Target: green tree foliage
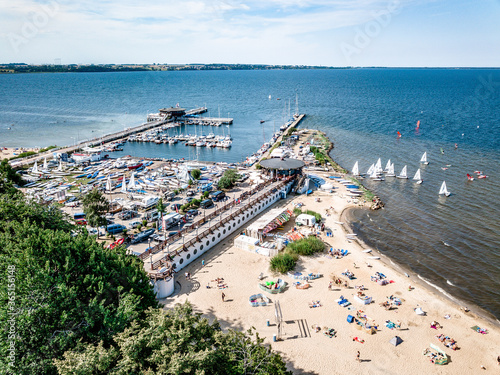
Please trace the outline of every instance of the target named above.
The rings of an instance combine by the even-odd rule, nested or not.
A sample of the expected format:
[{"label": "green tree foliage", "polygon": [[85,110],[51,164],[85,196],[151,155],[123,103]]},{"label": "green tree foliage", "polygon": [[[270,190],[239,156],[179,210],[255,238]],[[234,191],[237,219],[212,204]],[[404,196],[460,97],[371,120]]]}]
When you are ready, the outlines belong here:
[{"label": "green tree foliage", "polygon": [[108,347],[103,343],[82,345],[74,350],[66,352],[63,359],[54,360],[60,375],[95,374],[115,374],[119,375],[138,374],[257,374],[289,374],[281,357],[263,344],[263,339],[249,331],[246,333],[231,331],[223,334],[217,321],[211,323],[200,314],[194,313],[191,304],[186,303],[166,312],[159,309],[149,309],[145,320],[135,320],[130,327],[115,335],[113,345]]},{"label": "green tree foliage", "polygon": [[201,176],[201,171],[199,169],[195,169],[191,171],[191,175],[195,180],[199,180]]},{"label": "green tree foliage", "polygon": [[202,197],[206,199],[207,198],[209,197],[209,191],[204,191]]},{"label": "green tree foliage", "polygon": [[3,159],[0,163],[0,194],[8,193],[12,195],[16,193],[17,191],[13,185],[16,184],[22,186],[24,183],[20,175],[17,174],[13,168],[9,164],[7,159]]},{"label": "green tree foliage", "polygon": [[222,177],[220,179],[218,183],[218,188],[222,190],[223,189],[229,189],[233,187],[235,183],[240,177],[236,170],[232,169],[227,169],[224,173]]},{"label": "green tree foliage", "polygon": [[[71,235],[72,224],[65,220],[59,210],[30,203],[25,203],[23,199],[1,196],[0,201],[0,303],[0,373],[7,373],[7,349],[10,342],[9,331],[3,327],[11,327],[9,320],[13,319],[15,334],[12,341],[15,346],[15,368],[10,368],[10,373],[21,374],[57,374],[53,359],[62,358],[63,353],[74,348],[79,344],[102,342],[107,348],[112,342],[113,336],[130,326],[132,321],[144,319],[146,308],[158,306],[140,259],[126,254],[125,248],[105,249],[84,231],[76,236]],[[6,277],[8,268],[15,269],[13,282]],[[11,291],[15,291],[14,304],[7,305],[12,299]]]},{"label": "green tree foliage", "polygon": [[311,215],[315,217],[316,221],[319,222],[323,219],[322,218],[321,214],[318,213],[314,211],[310,210],[306,210],[305,214]]},{"label": "green tree foliage", "polygon": [[107,220],[104,216],[109,208],[109,204],[107,200],[101,192],[96,188],[94,188],[82,198],[81,202],[82,202],[84,212],[86,215],[86,219],[89,225],[93,227],[97,227],[102,226],[107,224]]}]

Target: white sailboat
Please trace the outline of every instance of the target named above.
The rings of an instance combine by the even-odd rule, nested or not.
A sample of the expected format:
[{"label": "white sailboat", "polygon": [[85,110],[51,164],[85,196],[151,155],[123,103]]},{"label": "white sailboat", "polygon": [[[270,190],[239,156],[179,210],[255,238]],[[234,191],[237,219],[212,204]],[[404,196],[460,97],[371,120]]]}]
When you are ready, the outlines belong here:
[{"label": "white sailboat", "polygon": [[424,152],[424,153],[421,158],[420,160],[420,164],[421,163],[425,165],[427,165],[430,163],[427,160],[427,152]]},{"label": "white sailboat", "polygon": [[63,170],[62,162],[61,158],[59,161],[59,165],[57,170],[60,172],[64,171]]},{"label": "white sailboat", "polygon": [[407,166],[405,165],[401,171],[399,175],[396,176],[397,178],[402,179],[408,179],[407,172]]},{"label": "white sailboat", "polygon": [[109,193],[112,189],[111,177],[112,176],[108,175],[106,186],[106,191],[109,191]]},{"label": "white sailboat", "polygon": [[32,173],[39,173],[38,167],[37,165],[37,161],[35,161],[34,166],[32,168]]},{"label": "white sailboat", "polygon": [[48,170],[48,167],[47,158],[44,158],[43,169],[44,170]]},{"label": "white sailboat", "polygon": [[353,167],[352,171],[352,175],[354,176],[358,176],[359,174],[359,168],[358,161],[356,161]]},{"label": "white sailboat", "polygon": [[371,176],[372,172],[375,170],[375,166],[376,165],[372,164],[366,173],[367,175]]},{"label": "white sailboat", "polygon": [[126,175],[122,175],[122,181],[121,192],[123,193],[127,193],[127,188],[125,176]]},{"label": "white sailboat", "polygon": [[445,195],[446,197],[450,195],[452,193],[448,192],[445,181],[443,181],[443,182],[440,189],[439,194],[440,195]]},{"label": "white sailboat", "polygon": [[395,177],[394,167],[394,163],[392,163],[389,167],[386,173],[386,176],[389,177]]},{"label": "white sailboat", "polygon": [[382,173],[383,171],[381,163],[381,158],[378,158],[378,159],[375,165],[375,169],[376,173]]},{"label": "white sailboat", "polygon": [[135,189],[136,186],[134,173],[132,171],[131,176],[128,186],[129,191],[130,190]]},{"label": "white sailboat", "polygon": [[421,184],[423,181],[421,178],[421,174],[420,169],[418,169],[413,178],[413,180],[415,180],[417,184]]},{"label": "white sailboat", "polygon": [[386,172],[388,172],[390,167],[391,167],[391,161],[390,158],[387,162],[384,172],[388,173]]},{"label": "white sailboat", "polygon": [[372,180],[377,181],[383,181],[384,179],[384,177],[380,174],[376,172],[375,167],[372,172],[369,176]]}]

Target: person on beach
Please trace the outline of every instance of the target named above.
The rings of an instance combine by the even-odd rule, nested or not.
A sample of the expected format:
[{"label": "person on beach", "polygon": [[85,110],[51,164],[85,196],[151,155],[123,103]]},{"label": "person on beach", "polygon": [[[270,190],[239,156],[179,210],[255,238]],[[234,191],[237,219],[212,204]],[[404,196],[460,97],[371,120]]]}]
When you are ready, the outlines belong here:
[{"label": "person on beach", "polygon": [[202,266],[206,265],[205,264],[205,261],[203,259],[202,261]]},{"label": "person on beach", "polygon": [[225,295],[223,291],[221,296],[222,298],[222,302],[225,302]]},{"label": "person on beach", "polygon": [[356,361],[361,362],[360,356],[360,352],[358,351],[357,350]]}]

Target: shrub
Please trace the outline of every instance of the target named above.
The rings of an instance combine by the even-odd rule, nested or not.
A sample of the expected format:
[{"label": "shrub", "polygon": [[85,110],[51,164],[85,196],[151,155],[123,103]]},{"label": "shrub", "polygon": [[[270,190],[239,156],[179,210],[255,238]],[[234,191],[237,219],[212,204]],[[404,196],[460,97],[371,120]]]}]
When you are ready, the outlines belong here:
[{"label": "shrub", "polygon": [[305,213],[309,215],[311,215],[315,217],[317,222],[319,222],[323,219],[322,218],[321,214],[318,213],[314,211],[309,210],[308,209]]},{"label": "shrub", "polygon": [[147,226],[147,222],[148,223],[146,219],[143,219],[142,222],[142,226],[145,226],[143,227]]},{"label": "shrub", "polygon": [[298,215],[302,214],[302,210],[299,208],[294,208],[293,211],[294,215],[298,216]]},{"label": "shrub", "polygon": [[177,189],[176,189],[173,191],[175,195],[178,195],[179,194],[179,190]]},{"label": "shrub", "polygon": [[137,229],[137,232],[140,232],[142,229],[142,224],[139,224],[136,229]]},{"label": "shrub", "polygon": [[286,248],[288,252],[299,255],[312,255],[317,252],[322,252],[325,247],[324,243],[316,237],[310,235],[310,237],[299,240],[288,244]]},{"label": "shrub", "polygon": [[296,262],[298,258],[297,255],[293,254],[285,253],[281,253],[271,258],[270,263],[270,267],[272,271],[276,272],[285,273],[289,271],[294,269]]},{"label": "shrub", "polygon": [[209,191],[205,191],[204,193],[203,191],[203,198],[207,198],[209,195]]},{"label": "shrub", "polygon": [[201,171],[199,169],[195,169],[191,171],[191,176],[196,180],[200,179],[201,175]]}]

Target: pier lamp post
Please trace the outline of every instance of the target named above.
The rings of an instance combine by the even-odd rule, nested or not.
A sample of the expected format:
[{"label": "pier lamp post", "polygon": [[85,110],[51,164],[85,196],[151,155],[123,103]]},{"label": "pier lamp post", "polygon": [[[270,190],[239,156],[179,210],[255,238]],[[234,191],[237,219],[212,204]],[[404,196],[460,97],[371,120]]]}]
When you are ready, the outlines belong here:
[{"label": "pier lamp post", "polygon": [[74,146],[76,146],[76,138],[71,136],[70,137],[72,140],[73,138]]}]

